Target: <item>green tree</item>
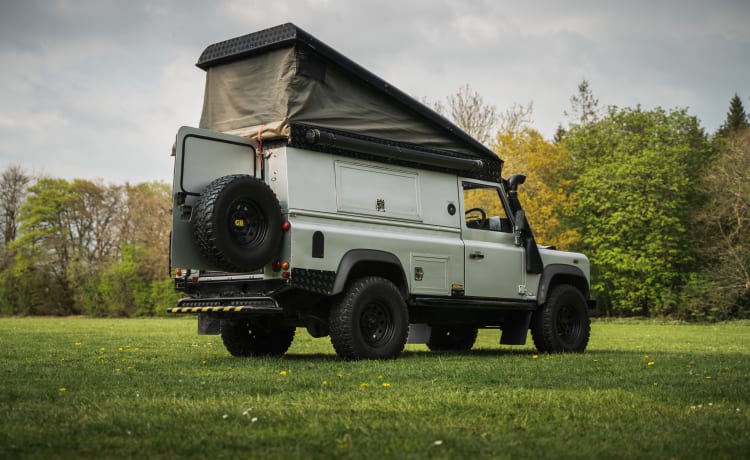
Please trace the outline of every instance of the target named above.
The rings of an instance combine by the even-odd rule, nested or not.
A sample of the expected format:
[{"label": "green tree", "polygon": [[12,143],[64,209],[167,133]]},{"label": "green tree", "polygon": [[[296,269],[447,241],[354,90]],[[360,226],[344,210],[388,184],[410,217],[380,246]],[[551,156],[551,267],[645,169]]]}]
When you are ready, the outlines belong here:
[{"label": "green tree", "polygon": [[558,126],[553,137],[553,144],[558,145],[562,143],[567,132],[563,127],[562,124],[558,124]]},{"label": "green tree", "polygon": [[20,228],[20,236],[11,246],[15,256],[14,275],[24,283],[28,283],[28,303],[22,308],[29,313],[62,314],[79,313],[73,306],[73,294],[68,277],[68,268],[74,257],[73,235],[71,231],[71,215],[70,210],[75,197],[71,183],[62,179],[41,178],[28,191],[28,195],[19,212]]},{"label": "green tree", "polygon": [[746,129],[750,124],[741,99],[737,93],[735,93],[731,100],[725,121],[717,132],[718,136],[723,137]]},{"label": "green tree", "polygon": [[696,203],[695,193],[701,166],[710,153],[708,141],[696,118],[681,110],[665,111],[661,109],[645,111],[639,107],[634,109],[610,108],[608,115],[597,122],[573,126],[565,137],[564,144],[570,153],[577,171],[576,189],[578,210],[575,225],[581,237],[581,248],[590,256],[593,267],[593,291],[607,311],[622,314],[668,315],[678,309],[680,295],[694,268],[689,231],[690,214]]},{"label": "green tree", "polygon": [[17,231],[17,223],[18,211],[23,200],[27,185],[31,182],[31,177],[19,166],[11,166],[4,171],[0,177],[0,232],[2,232],[2,238],[0,242],[6,246],[15,240]]},{"label": "green tree", "polygon": [[119,227],[118,216],[120,212],[121,190],[115,186],[109,187],[89,181],[78,179],[71,182],[63,179],[42,178],[29,188],[27,197],[19,212],[20,236],[11,246],[14,251],[14,276],[21,281],[30,283],[28,301],[21,309],[30,313],[62,314],[83,313],[79,301],[81,290],[87,288],[96,277],[97,269],[107,263],[116,253]]},{"label": "green tree", "polygon": [[601,110],[599,106],[599,100],[594,95],[588,81],[585,79],[579,83],[577,93],[570,98],[570,102],[571,106],[569,110],[563,112],[570,120],[570,126],[586,126],[599,120],[601,114]]}]

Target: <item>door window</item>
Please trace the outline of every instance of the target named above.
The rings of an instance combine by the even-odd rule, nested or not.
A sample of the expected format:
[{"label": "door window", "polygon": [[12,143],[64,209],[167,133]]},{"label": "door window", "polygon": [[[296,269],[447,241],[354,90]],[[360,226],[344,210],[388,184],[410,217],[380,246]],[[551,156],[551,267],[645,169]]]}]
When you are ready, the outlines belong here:
[{"label": "door window", "polygon": [[467,228],[489,231],[512,233],[512,226],[504,207],[499,190],[494,186],[475,183],[463,182],[465,218],[465,224]]}]

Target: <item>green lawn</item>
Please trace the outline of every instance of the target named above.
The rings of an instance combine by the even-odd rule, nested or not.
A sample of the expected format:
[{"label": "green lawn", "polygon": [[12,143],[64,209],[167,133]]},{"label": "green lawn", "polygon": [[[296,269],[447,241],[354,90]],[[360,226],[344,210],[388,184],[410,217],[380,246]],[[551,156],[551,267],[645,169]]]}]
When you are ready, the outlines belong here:
[{"label": "green lawn", "polygon": [[747,458],[750,454],[750,322],[709,325],[666,324],[647,321],[594,321],[589,351],[580,355],[536,355],[532,347],[500,347],[498,331],[482,331],[474,352],[459,354],[430,354],[424,346],[410,345],[399,360],[380,362],[341,362],[335,356],[328,339],[312,339],[301,329],[288,355],[281,359],[240,359],[229,356],[217,336],[196,336],[196,319],[0,318],[0,458],[378,458]]}]

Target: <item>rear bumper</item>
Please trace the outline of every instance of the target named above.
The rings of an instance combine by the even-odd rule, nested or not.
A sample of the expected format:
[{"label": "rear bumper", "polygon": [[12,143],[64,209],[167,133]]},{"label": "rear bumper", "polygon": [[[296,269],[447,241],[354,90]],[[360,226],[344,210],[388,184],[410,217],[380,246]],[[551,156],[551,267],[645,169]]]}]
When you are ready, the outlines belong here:
[{"label": "rear bumper", "polygon": [[283,310],[274,298],[264,297],[232,297],[200,298],[188,298],[182,299],[178,302],[177,306],[167,309],[167,313],[182,314],[211,313],[221,314],[224,313],[230,314],[243,313],[275,313],[282,314]]}]

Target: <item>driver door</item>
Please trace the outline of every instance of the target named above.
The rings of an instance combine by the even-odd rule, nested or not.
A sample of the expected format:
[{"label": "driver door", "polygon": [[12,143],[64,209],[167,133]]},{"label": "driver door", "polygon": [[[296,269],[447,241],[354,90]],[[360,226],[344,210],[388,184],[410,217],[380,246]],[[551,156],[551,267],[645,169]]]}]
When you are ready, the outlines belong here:
[{"label": "driver door", "polygon": [[463,194],[462,209],[464,217],[461,228],[465,255],[465,296],[472,297],[501,298],[515,300],[522,298],[525,273],[524,266],[524,249],[514,244],[513,226],[507,212],[508,206],[496,184],[472,180],[461,180],[461,189]]}]

